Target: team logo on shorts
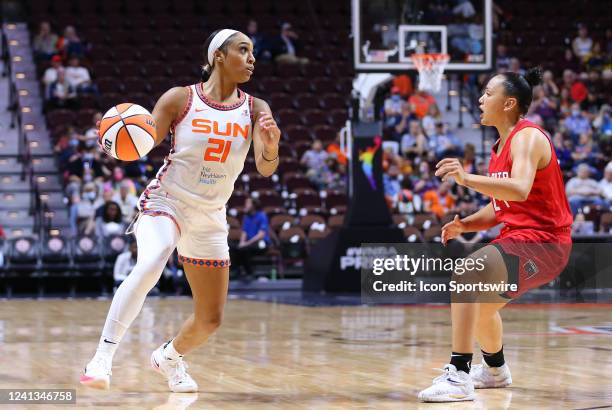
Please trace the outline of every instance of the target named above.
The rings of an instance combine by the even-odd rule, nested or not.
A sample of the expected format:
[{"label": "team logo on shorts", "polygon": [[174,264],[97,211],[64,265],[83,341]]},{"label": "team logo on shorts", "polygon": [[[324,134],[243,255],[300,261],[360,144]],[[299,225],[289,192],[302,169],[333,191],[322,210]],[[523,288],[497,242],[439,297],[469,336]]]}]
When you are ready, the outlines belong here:
[{"label": "team logo on shorts", "polygon": [[534,261],[530,259],[523,265],[524,271],[530,275],[526,278],[528,279],[536,275],[539,271],[538,267],[537,266]]}]

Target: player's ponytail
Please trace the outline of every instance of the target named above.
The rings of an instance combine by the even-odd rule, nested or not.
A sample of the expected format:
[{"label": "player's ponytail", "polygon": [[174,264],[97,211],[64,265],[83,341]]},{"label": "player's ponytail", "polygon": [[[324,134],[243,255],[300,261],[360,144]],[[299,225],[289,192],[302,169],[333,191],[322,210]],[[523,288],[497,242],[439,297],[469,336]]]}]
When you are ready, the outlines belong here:
[{"label": "player's ponytail", "polygon": [[531,87],[532,89],[536,86],[540,84],[541,84],[543,77],[542,71],[540,67],[533,67],[528,70],[524,76],[526,80]]},{"label": "player's ponytail", "polygon": [[535,67],[528,70],[524,76],[513,72],[507,72],[503,74],[504,78],[503,84],[506,96],[511,96],[516,98],[518,103],[519,112],[522,116],[527,113],[531,104],[533,97],[533,88],[542,82],[542,72],[539,67]]},{"label": "player's ponytail", "polygon": [[211,66],[208,64],[204,64],[206,65],[202,66],[201,73],[201,81],[204,82],[208,81],[208,80],[210,77],[212,70]]}]

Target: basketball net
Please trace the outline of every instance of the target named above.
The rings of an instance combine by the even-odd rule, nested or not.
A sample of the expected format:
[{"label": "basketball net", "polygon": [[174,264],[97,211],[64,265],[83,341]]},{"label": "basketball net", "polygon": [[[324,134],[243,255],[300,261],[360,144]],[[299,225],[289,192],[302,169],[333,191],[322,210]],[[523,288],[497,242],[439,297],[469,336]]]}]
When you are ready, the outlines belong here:
[{"label": "basketball net", "polygon": [[419,73],[418,84],[418,90],[427,91],[435,93],[439,92],[441,87],[442,77],[445,68],[449,61],[450,56],[447,54],[413,54],[411,57],[413,63]]}]

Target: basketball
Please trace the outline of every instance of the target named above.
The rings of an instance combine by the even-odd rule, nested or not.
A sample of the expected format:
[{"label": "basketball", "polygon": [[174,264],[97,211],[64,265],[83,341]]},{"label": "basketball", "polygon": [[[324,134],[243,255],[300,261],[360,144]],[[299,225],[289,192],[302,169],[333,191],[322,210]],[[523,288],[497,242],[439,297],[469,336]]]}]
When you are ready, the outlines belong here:
[{"label": "basketball", "polygon": [[106,153],[115,158],[124,161],[134,161],[144,156],[154,147],[156,138],[156,126],[153,118],[150,112],[146,109],[139,105],[131,103],[121,103],[108,110],[104,115],[100,123],[99,135],[99,139],[101,147]]}]

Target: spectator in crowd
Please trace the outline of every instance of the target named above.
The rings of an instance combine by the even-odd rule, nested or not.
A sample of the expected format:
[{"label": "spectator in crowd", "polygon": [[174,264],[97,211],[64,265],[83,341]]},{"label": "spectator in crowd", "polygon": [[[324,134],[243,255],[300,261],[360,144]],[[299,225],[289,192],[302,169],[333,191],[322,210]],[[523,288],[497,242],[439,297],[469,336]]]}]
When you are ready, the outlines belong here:
[{"label": "spectator in crowd", "polygon": [[591,122],[597,115],[601,106],[601,102],[595,93],[590,90],[588,91],[587,98],[580,103],[580,108],[584,116]]},{"label": "spectator in crowd", "polygon": [[569,95],[573,101],[579,103],[583,101],[587,96],[588,90],[584,83],[578,79],[574,71],[565,69],[563,76],[563,88],[569,89]]},{"label": "spectator in crowd", "polygon": [[247,22],[246,34],[251,40],[253,44],[253,54],[256,59],[262,61],[266,61],[271,59],[271,54],[267,47],[264,36],[258,31],[258,24],[256,20],[252,19]]},{"label": "spectator in crowd", "polygon": [[387,126],[391,128],[391,133],[392,139],[399,143],[400,143],[403,135],[409,132],[410,123],[413,121],[418,121],[418,119],[414,113],[413,108],[410,103],[404,102],[401,109],[401,113],[399,116],[387,117]]},{"label": "spectator in crowd", "polygon": [[538,86],[533,90],[534,96],[530,110],[530,112],[538,115],[542,120],[544,127],[548,130],[553,130],[557,123],[556,112],[557,114],[557,105],[556,100],[547,96],[544,86]]},{"label": "spectator in crowd", "polygon": [[401,180],[401,189],[398,195],[397,204],[397,208],[398,212],[406,214],[414,214],[422,211],[422,201],[420,196],[413,191],[413,186],[412,182],[410,178],[406,177]]},{"label": "spectator in crowd", "polygon": [[136,263],[138,254],[137,251],[137,242],[134,240],[129,243],[128,250],[118,255],[114,265],[113,273],[114,285],[115,290],[126,278],[133,269]]},{"label": "spectator in crowd", "polygon": [[313,172],[318,173],[322,170],[325,165],[325,161],[328,156],[327,152],[323,150],[323,146],[321,140],[315,140],[309,150],[305,151],[301,158],[300,163],[308,168],[308,170]]},{"label": "spectator in crowd", "polygon": [[71,228],[74,235],[84,234],[85,235],[94,235],[96,226],[95,219],[95,211],[99,204],[96,187],[94,183],[90,182],[84,185],[81,195],[75,194],[72,198],[72,204],[70,210],[70,218]]},{"label": "spectator in crowd", "polygon": [[414,108],[414,112],[417,117],[421,119],[428,113],[430,105],[436,104],[435,98],[423,90],[419,90],[419,91],[411,95],[408,101]]},{"label": "spectator in crowd", "polygon": [[328,155],[335,158],[340,165],[346,167],[348,160],[345,152],[341,149],[340,140],[341,137],[339,131],[336,135],[335,140],[328,145],[326,151]]},{"label": "spectator in crowd", "polygon": [[607,202],[606,207],[612,206],[612,161],[607,163],[607,164],[604,170],[604,175],[599,184],[600,189],[603,197]]},{"label": "spectator in crowd", "polygon": [[425,212],[432,212],[440,218],[449,213],[454,211],[455,203],[455,199],[450,191],[450,182],[442,182],[439,186],[437,190],[432,189],[427,191],[423,194],[423,206]]},{"label": "spectator in crowd", "polygon": [[578,143],[575,147],[574,152],[572,152],[572,158],[575,164],[584,163],[590,164],[594,164],[599,156],[598,148],[596,144],[593,143],[592,136],[590,132],[581,133],[579,138]]},{"label": "spectator in crowd", "polygon": [[413,86],[412,79],[407,75],[405,74],[395,75],[392,82],[392,88],[397,87],[399,91],[400,96],[404,99],[408,98],[408,97],[413,91]]},{"label": "spectator in crowd", "polygon": [[91,125],[85,132],[82,139],[84,146],[88,149],[96,146],[98,137],[98,127],[95,125],[102,120],[103,114],[100,112],[96,112],[93,117]]},{"label": "spectator in crowd", "polygon": [[593,126],[599,135],[608,137],[612,136],[612,130],[611,107],[605,103],[601,108],[598,115],[593,121]]},{"label": "spectator in crowd", "polygon": [[105,238],[112,235],[121,234],[124,232],[125,228],[121,211],[119,205],[113,201],[103,204],[103,209],[102,216],[96,218],[95,223],[96,235],[100,238]]},{"label": "spectator in crowd", "polygon": [[580,134],[587,133],[591,132],[591,125],[589,121],[583,114],[580,109],[580,105],[578,103],[574,103],[571,107],[571,115],[566,118],[564,122],[564,127],[569,131],[571,138],[577,139]]},{"label": "spectator in crowd", "polygon": [[51,85],[57,81],[59,72],[64,70],[61,57],[58,55],[54,55],[51,59],[51,66],[46,69],[43,76],[42,81],[45,86],[45,98],[48,99],[51,97]]},{"label": "spectator in crowd", "polygon": [[58,45],[59,50],[61,54],[65,57],[70,56],[81,58],[84,56],[85,50],[83,44],[78,36],[74,27],[72,26],[67,26],[64,31],[63,37],[59,40]]},{"label": "spectator in crowd", "polygon": [[245,214],[243,218],[242,230],[238,248],[234,250],[235,255],[232,259],[232,263],[237,270],[239,275],[241,275],[240,269],[243,268],[247,278],[253,275],[253,270],[251,260],[253,256],[264,254],[267,250],[270,240],[268,232],[269,223],[266,215],[261,209],[258,199],[246,198],[244,208]]},{"label": "spectator in crowd", "polygon": [[435,126],[434,134],[429,138],[429,147],[435,154],[438,159],[449,156],[462,156],[461,147],[461,143],[457,137],[450,133],[444,123],[438,122]]},{"label": "spectator in crowd", "polygon": [[423,155],[427,148],[427,138],[423,132],[419,120],[411,120],[409,127],[409,132],[402,135],[400,145],[401,154],[405,156]]},{"label": "spectator in crowd", "polygon": [[121,210],[123,217],[123,223],[128,224],[132,221],[136,213],[136,209],[138,204],[138,198],[130,191],[133,187],[133,183],[128,180],[123,180],[120,185],[119,192],[114,195],[113,201],[118,204]]},{"label": "spectator in crowd", "polygon": [[597,42],[594,44],[590,54],[585,58],[585,65],[588,70],[596,70],[600,71],[606,66],[609,61],[609,57],[603,54],[601,48],[601,43]]},{"label": "spectator in crowd", "polygon": [[565,49],[561,65],[560,66],[564,68],[567,72],[568,70],[574,73],[581,71],[581,66],[580,61],[576,57],[573,51],[569,48]]},{"label": "spectator in crowd", "polygon": [[593,221],[587,221],[583,213],[577,213],[575,216],[574,221],[572,225],[572,235],[594,235],[594,225]]},{"label": "spectator in crowd", "polygon": [[563,88],[560,90],[559,105],[558,103],[559,111],[559,115],[562,117],[568,117],[571,113],[571,107],[573,102],[570,96],[570,92],[568,88]]},{"label": "spectator in crowd", "polygon": [[400,94],[400,88],[394,85],[391,89],[391,93],[389,97],[385,99],[384,104],[384,112],[386,120],[386,126],[391,127],[397,124],[399,118],[402,114],[402,108],[405,103],[405,101]]},{"label": "spectator in crowd", "polygon": [[[553,137],[553,143],[558,161],[559,161],[560,168],[564,171],[568,171],[573,167],[572,148],[571,144],[571,140],[564,140],[562,132],[556,132]],[[570,145],[567,144],[569,141]]]},{"label": "spectator in crowd", "polygon": [[558,96],[560,92],[558,87],[554,80],[552,71],[548,70],[543,73],[542,87],[544,90],[546,96],[550,98]]},{"label": "spectator in crowd", "polygon": [[93,91],[93,83],[92,85],[90,74],[87,68],[81,65],[79,58],[75,55],[70,57],[68,66],[65,70],[66,79],[72,88],[77,91],[78,94],[84,93],[88,93]]},{"label": "spectator in crowd", "polygon": [[338,162],[336,158],[332,156],[328,156],[325,161],[325,166],[322,171],[319,187],[320,189],[341,190],[345,190],[347,185],[346,176],[346,168]]},{"label": "spectator in crowd", "polygon": [[95,215],[95,219],[100,218],[104,216],[105,209],[107,204],[114,201],[113,200],[115,194],[113,190],[107,187],[102,190],[102,203],[96,208]]},{"label": "spectator in crowd", "polygon": [[94,178],[104,176],[110,176],[110,171],[104,166],[97,148],[94,147],[88,150],[80,150],[70,158],[66,168],[69,174],[77,176],[86,182],[91,182]]},{"label": "spectator in crowd", "polygon": [[51,31],[50,22],[44,21],[40,23],[38,34],[34,38],[33,48],[36,59],[44,61],[48,61],[56,54],[57,50],[58,36]]},{"label": "spectator in crowd", "polygon": [[414,192],[421,194],[433,189],[436,189],[438,185],[438,178],[433,175],[430,170],[430,166],[428,162],[422,160],[418,167],[419,172],[418,175],[413,175],[414,181]]},{"label": "spectator in crowd", "polygon": [[75,88],[70,83],[66,77],[66,71],[62,70],[57,72],[57,79],[49,86],[49,102],[51,107],[62,108],[71,108],[75,106],[76,98]]},{"label": "spectator in crowd", "polygon": [[61,135],[58,139],[54,147],[54,151],[58,159],[59,167],[62,172],[65,171],[68,162],[73,155],[77,154],[79,149],[80,141],[80,137],[73,126],[68,126],[66,132]]},{"label": "spectator in crowd", "polygon": [[290,23],[286,22],[281,25],[281,31],[275,42],[274,49],[274,57],[276,62],[281,64],[288,63],[293,64],[297,63],[302,64],[306,64],[310,61],[307,58],[298,56],[301,46],[298,34],[293,29]]},{"label": "spectator in crowd", "polygon": [[521,75],[525,75],[525,71],[521,66],[521,64],[519,59],[513,56],[510,60],[509,70],[508,71],[517,73]]},{"label": "spectator in crowd", "polygon": [[569,180],[566,185],[566,192],[571,210],[575,216],[583,206],[587,205],[604,206],[605,204],[602,198],[602,191],[600,186],[597,181],[589,177],[590,173],[590,167],[586,164],[580,164],[577,169],[577,175]]},{"label": "spectator in crowd", "polygon": [[475,169],[476,150],[474,144],[470,143],[466,143],[464,149],[463,157],[461,161],[464,169],[466,173],[473,174],[476,168]]},{"label": "spectator in crowd", "polygon": [[588,31],[585,25],[581,25],[578,30],[578,37],[575,38],[572,43],[572,48],[573,52],[578,58],[583,59],[587,57],[591,53],[591,49],[593,45],[593,41],[588,35]]},{"label": "spectator in crowd", "polygon": [[501,43],[497,45],[496,66],[497,74],[504,73],[509,69],[510,65],[510,61],[511,57],[507,53],[507,46]]},{"label": "spectator in crowd", "polygon": [[430,138],[435,132],[435,128],[436,124],[442,122],[442,116],[438,106],[436,103],[430,105],[428,111],[427,115],[423,118],[422,123],[423,128],[426,135]]},{"label": "spectator in crowd", "polygon": [[388,170],[383,176],[383,180],[384,192],[385,198],[390,208],[395,208],[401,191],[401,184],[400,171],[397,165],[393,164],[394,165],[390,165]]}]

